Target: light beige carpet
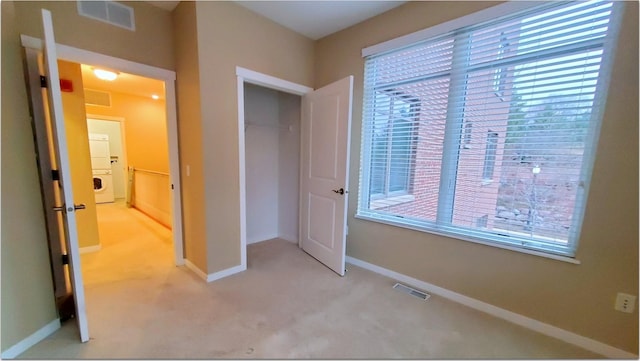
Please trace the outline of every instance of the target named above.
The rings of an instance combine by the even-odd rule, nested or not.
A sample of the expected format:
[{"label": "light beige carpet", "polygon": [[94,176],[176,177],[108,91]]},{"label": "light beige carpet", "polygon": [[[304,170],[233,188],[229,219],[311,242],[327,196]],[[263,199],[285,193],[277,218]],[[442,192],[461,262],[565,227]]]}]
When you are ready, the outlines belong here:
[{"label": "light beige carpet", "polygon": [[565,343],[536,333],[436,296],[424,301],[392,289],[395,281],[351,265],[346,276],[341,278],[291,243],[277,239],[248,246],[248,271],[208,284],[185,268],[172,266],[171,232],[120,204],[100,206],[100,231],[103,248],[100,252],[83,255],[83,267],[91,341],[80,344],[73,321],[65,323],[62,329],[22,354],[20,358],[72,359],[77,358],[177,359],[188,358],[208,359],[313,358],[363,358],[474,359],[595,358],[599,356]]}]

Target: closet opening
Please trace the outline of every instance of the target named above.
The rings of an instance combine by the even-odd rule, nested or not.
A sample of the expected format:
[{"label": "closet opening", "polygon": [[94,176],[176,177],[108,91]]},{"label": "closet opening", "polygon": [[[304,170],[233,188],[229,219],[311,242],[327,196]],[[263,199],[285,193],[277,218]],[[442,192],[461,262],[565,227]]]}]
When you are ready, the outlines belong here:
[{"label": "closet opening", "polygon": [[247,245],[278,238],[300,245],[299,233],[300,175],[301,142],[302,96],[310,92],[311,88],[246,69],[237,67],[238,105],[239,182],[240,190],[239,204],[240,212],[241,262],[242,269],[247,269]]},{"label": "closet opening", "polygon": [[275,238],[283,239],[298,244],[299,182],[301,97],[296,95],[251,84],[244,84],[244,112],[246,219],[246,237],[247,245]]}]

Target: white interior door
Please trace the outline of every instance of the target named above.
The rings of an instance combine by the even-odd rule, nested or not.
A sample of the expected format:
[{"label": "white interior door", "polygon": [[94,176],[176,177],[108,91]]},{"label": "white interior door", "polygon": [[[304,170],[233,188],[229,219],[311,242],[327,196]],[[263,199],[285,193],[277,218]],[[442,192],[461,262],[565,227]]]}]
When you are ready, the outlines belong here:
[{"label": "white interior door", "polygon": [[87,321],[84,294],[84,288],[81,274],[77,227],[75,212],[79,209],[83,209],[85,205],[75,205],[74,200],[71,179],[70,163],[68,153],[61,92],[60,88],[56,49],[51,14],[48,10],[42,9],[44,39],[45,75],[47,79],[49,111],[52,125],[51,127],[53,135],[54,151],[60,177],[59,183],[63,204],[56,208],[63,214],[62,219],[67,252],[69,259],[69,273],[75,304],[75,315],[78,325],[81,341],[85,342],[89,340],[88,325]]},{"label": "white interior door", "polygon": [[346,219],[348,200],[348,167],[352,102],[353,75],[307,94],[303,97],[301,133],[302,137],[300,221],[301,245],[302,249],[340,275],[344,276],[345,268],[346,234]]}]

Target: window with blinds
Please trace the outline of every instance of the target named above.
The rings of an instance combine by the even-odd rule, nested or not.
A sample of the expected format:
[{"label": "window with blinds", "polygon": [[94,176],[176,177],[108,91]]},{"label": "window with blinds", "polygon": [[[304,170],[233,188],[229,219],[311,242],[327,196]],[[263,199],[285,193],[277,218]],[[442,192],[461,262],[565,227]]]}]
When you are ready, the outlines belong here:
[{"label": "window with blinds", "polygon": [[605,94],[603,58],[612,34],[612,14],[615,4],[610,1],[552,2],[489,21],[461,28],[394,50],[366,56],[360,186],[358,217],[469,240],[566,256],[574,256],[580,229]]}]

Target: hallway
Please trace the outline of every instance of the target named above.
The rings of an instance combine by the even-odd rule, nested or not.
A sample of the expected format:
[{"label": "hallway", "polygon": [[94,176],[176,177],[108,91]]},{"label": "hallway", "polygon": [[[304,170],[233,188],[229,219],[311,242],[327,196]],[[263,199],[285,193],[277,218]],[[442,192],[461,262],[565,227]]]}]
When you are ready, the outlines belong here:
[{"label": "hallway", "polygon": [[[171,230],[159,224],[134,208],[127,208],[124,200],[116,200],[116,203],[105,203],[97,205],[99,233],[102,248],[99,252],[86,253],[81,256],[83,280],[87,291],[87,297],[92,297],[93,291],[114,282],[133,282],[171,271],[174,267],[172,236]],[[92,306],[92,300],[88,299],[88,305]]]}]

